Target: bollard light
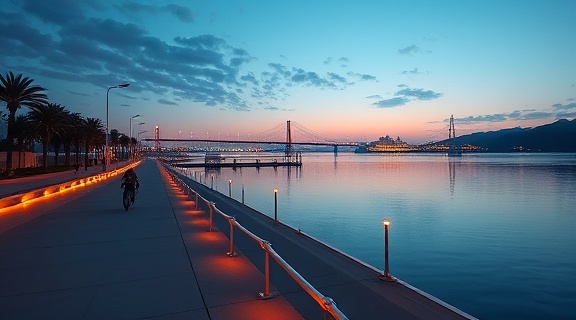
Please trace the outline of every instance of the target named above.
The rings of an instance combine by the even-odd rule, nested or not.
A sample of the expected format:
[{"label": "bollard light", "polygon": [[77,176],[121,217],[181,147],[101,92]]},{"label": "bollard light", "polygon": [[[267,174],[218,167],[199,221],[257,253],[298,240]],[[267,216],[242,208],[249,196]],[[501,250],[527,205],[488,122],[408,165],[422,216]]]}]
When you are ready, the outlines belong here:
[{"label": "bollard light", "polygon": [[214,185],[214,175],[211,175],[211,189],[213,189]]},{"label": "bollard light", "polygon": [[275,188],[274,191],[274,224],[276,225],[280,224],[279,223],[277,215],[278,211],[278,205],[277,207],[278,201],[278,189]]},{"label": "bollard light", "polygon": [[383,274],[382,273],[378,278],[384,281],[390,281],[395,282],[396,278],[390,275],[389,268],[389,254],[388,237],[390,221],[386,219],[383,219],[382,221],[384,229],[384,243],[385,247],[384,258],[385,268]]},{"label": "bollard light", "polygon": [[230,179],[229,182],[229,196],[231,199],[231,193],[232,183],[232,179]]},{"label": "bollard light", "polygon": [[245,196],[244,188],[244,184],[242,184],[242,204],[244,204],[244,194]]}]

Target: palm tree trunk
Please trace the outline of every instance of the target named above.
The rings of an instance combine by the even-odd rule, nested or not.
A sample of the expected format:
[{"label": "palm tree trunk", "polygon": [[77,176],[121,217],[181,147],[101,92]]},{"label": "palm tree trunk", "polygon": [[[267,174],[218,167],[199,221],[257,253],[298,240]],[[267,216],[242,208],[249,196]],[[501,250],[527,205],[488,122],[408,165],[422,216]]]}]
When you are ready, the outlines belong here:
[{"label": "palm tree trunk", "polygon": [[71,145],[69,144],[64,144],[65,160],[65,164],[66,166],[70,166],[71,150]]},{"label": "palm tree trunk", "polygon": [[6,172],[9,176],[13,166],[12,160],[13,142],[13,129],[15,126],[15,117],[16,109],[14,108],[15,109],[10,108],[9,111],[8,123],[6,143],[7,150],[6,167]]},{"label": "palm tree trunk", "polygon": [[89,157],[88,159],[89,149],[89,145],[88,140],[85,144],[84,157],[84,167],[85,171],[86,171],[88,167],[88,163]]}]

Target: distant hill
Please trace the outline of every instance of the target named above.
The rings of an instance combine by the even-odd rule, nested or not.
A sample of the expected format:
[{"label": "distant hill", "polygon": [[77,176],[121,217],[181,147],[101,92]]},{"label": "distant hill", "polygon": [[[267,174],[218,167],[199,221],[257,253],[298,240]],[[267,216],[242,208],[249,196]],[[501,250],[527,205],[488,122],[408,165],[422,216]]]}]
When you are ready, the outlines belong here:
[{"label": "distant hill", "polygon": [[[489,152],[504,152],[517,151],[540,152],[576,152],[576,119],[570,120],[562,119],[553,123],[531,128],[513,128],[487,132],[475,133],[458,137],[453,141],[457,144],[470,144],[480,147]],[[437,143],[446,143],[449,141],[445,140]]]}]

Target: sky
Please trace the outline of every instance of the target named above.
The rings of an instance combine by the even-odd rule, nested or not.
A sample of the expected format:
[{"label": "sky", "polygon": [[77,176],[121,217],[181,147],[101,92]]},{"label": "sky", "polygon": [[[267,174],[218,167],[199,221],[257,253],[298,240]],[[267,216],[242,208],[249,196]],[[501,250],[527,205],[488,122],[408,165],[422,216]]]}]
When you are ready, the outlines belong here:
[{"label": "sky", "polygon": [[[133,136],[144,130],[140,138],[153,136],[154,128],[159,125],[161,138],[245,139],[281,133],[290,119],[295,140],[373,141],[388,134],[413,144],[442,140],[448,138],[448,120],[453,114],[457,135],[516,127],[532,127],[576,116],[576,0],[409,0],[403,1],[373,0],[300,0],[280,1],[270,0],[202,1],[192,0],[116,1],[96,0],[2,0],[0,6],[0,73],[24,74],[46,89],[49,100],[84,116],[106,120],[106,101],[108,105],[109,128],[129,134],[131,117]],[[129,82],[127,88],[107,88]]]}]

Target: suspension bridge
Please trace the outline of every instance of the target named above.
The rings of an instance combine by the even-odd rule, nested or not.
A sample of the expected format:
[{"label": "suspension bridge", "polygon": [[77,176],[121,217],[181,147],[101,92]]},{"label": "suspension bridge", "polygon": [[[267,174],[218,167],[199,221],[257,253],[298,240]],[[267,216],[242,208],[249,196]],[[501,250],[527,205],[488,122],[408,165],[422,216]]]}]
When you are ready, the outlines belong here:
[{"label": "suspension bridge", "polygon": [[[299,124],[289,121],[282,123],[273,128],[245,139],[240,139],[239,136],[235,139],[231,139],[227,136],[224,140],[220,138],[220,133],[218,139],[202,138],[179,139],[171,138],[160,138],[160,128],[156,126],[154,138],[147,138],[141,140],[155,143],[152,151],[162,152],[161,143],[168,142],[180,144],[191,143],[213,143],[218,145],[227,144],[277,145],[282,145],[285,153],[285,158],[289,159],[295,156],[295,145],[304,146],[325,146],[332,147],[336,155],[339,147],[357,147],[366,144],[361,142],[337,141],[325,138]],[[432,136],[436,136],[445,133],[448,128],[448,140],[453,142],[456,137],[453,116],[451,116],[449,125],[436,133]],[[431,141],[420,145],[410,146],[415,150],[434,152],[435,151],[446,151],[443,149],[434,147],[434,142]],[[454,149],[454,146],[449,146]]]},{"label": "suspension bridge", "polygon": [[[228,139],[192,138],[188,139],[160,138],[160,128],[156,126],[154,138],[146,138],[141,141],[154,142],[154,150],[158,152],[161,151],[161,142],[184,143],[191,142],[206,143],[229,144],[284,145],[285,157],[292,157],[295,150],[294,145],[309,146],[328,146],[333,147],[335,153],[338,153],[338,147],[344,146],[349,147],[359,146],[359,142],[342,142],[334,141],[324,138],[299,124],[287,120],[286,124],[281,124],[273,128],[262,133],[257,134],[248,139]],[[285,135],[285,139],[279,139],[279,133]],[[298,136],[298,139],[294,139],[295,132]]]}]

